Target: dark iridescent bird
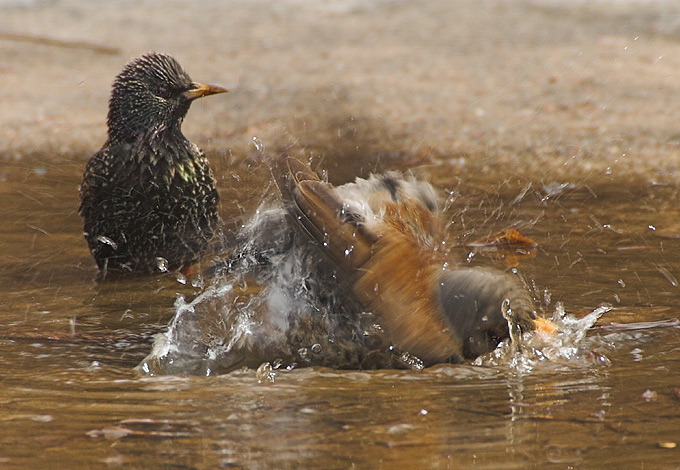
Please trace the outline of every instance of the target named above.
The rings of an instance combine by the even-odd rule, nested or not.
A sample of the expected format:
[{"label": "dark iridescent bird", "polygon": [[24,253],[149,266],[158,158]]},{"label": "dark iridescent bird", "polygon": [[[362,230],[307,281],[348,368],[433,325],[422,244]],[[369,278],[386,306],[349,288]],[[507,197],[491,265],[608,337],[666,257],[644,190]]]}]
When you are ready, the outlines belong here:
[{"label": "dark iridescent bird", "polygon": [[337,278],[346,280],[357,299],[365,308],[375,314],[394,346],[418,357],[427,365],[445,361],[456,362],[474,358],[495,348],[503,338],[510,337],[509,323],[524,331],[536,330],[554,331],[554,325],[536,315],[531,297],[516,277],[499,270],[477,267],[459,267],[436,248],[441,224],[434,190],[429,183],[394,172],[363,179],[337,187],[323,181],[305,164],[294,158],[284,158],[274,172],[286,206],[294,221],[325,253],[329,263],[338,273]]},{"label": "dark iridescent bird", "polygon": [[102,148],[88,162],[80,189],[80,214],[84,219],[84,236],[102,274],[113,271],[146,273],[184,268],[196,262],[205,252],[211,240],[217,235],[219,222],[218,209],[219,197],[209,163],[202,151],[181,133],[181,124],[194,99],[225,92],[224,88],[194,82],[173,57],[158,53],[149,53],[128,63],[114,81],[108,112],[108,139]]}]

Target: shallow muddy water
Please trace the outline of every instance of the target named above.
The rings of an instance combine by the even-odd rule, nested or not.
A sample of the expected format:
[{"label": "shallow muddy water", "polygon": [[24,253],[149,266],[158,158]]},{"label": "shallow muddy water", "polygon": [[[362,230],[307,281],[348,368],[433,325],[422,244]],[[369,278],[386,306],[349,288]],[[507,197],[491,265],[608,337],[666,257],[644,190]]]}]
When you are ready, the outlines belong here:
[{"label": "shallow muddy water", "polygon": [[[339,371],[316,368],[277,371],[274,382],[260,382],[252,369],[214,377],[144,376],[133,369],[150,351],[153,335],[166,329],[177,293],[192,299],[201,289],[171,276],[96,283],[96,270],[83,241],[77,209],[77,189],[87,157],[3,159],[0,174],[2,225],[0,229],[0,275],[3,297],[0,313],[0,383],[0,468],[348,468],[619,468],[670,469],[680,467],[680,353],[679,334],[680,223],[677,187],[660,185],[642,178],[552,180],[549,174],[533,179],[461,169],[455,161],[433,160],[415,169],[449,192],[449,238],[461,258],[473,264],[512,260],[464,246],[506,227],[515,226],[540,245],[535,255],[517,260],[519,272],[528,280],[548,317],[562,304],[568,315],[579,318],[605,303],[611,307],[588,332],[578,351],[525,368],[489,355],[474,363],[435,366],[421,371]],[[271,194],[268,173],[258,163],[226,163],[215,153],[211,155],[222,190],[224,217],[251,212],[265,194]],[[353,168],[330,171],[337,183],[353,178]],[[396,157],[382,162],[378,169],[412,167]],[[342,161],[327,161],[335,169]]]}]

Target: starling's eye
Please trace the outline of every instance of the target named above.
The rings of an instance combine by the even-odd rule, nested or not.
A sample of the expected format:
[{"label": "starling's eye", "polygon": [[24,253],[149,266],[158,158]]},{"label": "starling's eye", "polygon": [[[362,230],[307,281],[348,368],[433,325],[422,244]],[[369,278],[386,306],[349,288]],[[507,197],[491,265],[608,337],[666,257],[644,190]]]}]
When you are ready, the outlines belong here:
[{"label": "starling's eye", "polygon": [[179,90],[178,87],[167,83],[155,83],[153,84],[149,84],[149,89],[154,96],[167,100],[171,99],[178,96],[182,90]]},{"label": "starling's eye", "polygon": [[155,94],[157,96],[167,100],[171,98],[174,94],[172,90],[168,89],[167,87],[163,87],[163,88],[158,89]]}]

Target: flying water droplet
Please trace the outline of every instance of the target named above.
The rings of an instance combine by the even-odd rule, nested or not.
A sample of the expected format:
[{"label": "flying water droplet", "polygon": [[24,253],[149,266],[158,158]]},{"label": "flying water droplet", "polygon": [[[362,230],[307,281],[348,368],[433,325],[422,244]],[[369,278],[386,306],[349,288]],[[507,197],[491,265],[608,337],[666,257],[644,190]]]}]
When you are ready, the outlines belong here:
[{"label": "flying water droplet", "polygon": [[111,238],[101,235],[96,238],[97,242],[105,244],[110,246],[114,249],[112,250],[117,250],[118,248],[117,244]]},{"label": "flying water droplet", "polygon": [[252,139],[252,142],[256,149],[259,153],[263,153],[264,151],[264,145],[260,139],[258,137],[254,136]]},{"label": "flying water droplet", "polygon": [[309,351],[307,348],[303,347],[301,348],[299,348],[297,352],[299,357],[304,361],[306,362],[310,362]]},{"label": "flying water droplet", "polygon": [[511,344],[514,353],[521,353],[521,330],[518,321],[518,319],[511,307],[509,299],[504,299],[501,305],[501,309],[503,316],[506,320],[508,322]]},{"label": "flying water droplet", "polygon": [[168,272],[169,268],[167,259],[166,259],[162,257],[157,257],[156,260],[156,266],[159,272],[163,273]]},{"label": "flying water droplet", "polygon": [[274,383],[276,374],[272,368],[272,365],[268,362],[264,362],[257,368],[256,373],[256,377],[259,383],[266,382]]},{"label": "flying water droplet", "polygon": [[416,356],[408,352],[404,352],[399,356],[398,360],[402,365],[413,370],[420,370],[424,369],[424,364],[422,360]]}]

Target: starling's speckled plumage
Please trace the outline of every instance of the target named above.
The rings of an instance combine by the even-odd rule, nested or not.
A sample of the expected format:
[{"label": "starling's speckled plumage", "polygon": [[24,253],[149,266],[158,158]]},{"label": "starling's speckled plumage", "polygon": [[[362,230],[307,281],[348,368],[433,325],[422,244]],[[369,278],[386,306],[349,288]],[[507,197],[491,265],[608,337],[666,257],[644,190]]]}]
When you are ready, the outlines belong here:
[{"label": "starling's speckled plumage", "polygon": [[109,271],[149,272],[179,269],[197,261],[205,251],[209,242],[216,234],[219,220],[218,211],[219,197],[208,161],[200,149],[182,135],[181,124],[193,99],[227,91],[222,88],[193,82],[176,60],[166,54],[150,53],[128,63],[115,80],[109,104],[108,121],[108,141],[88,162],[80,190],[81,201],[79,211],[84,220],[84,234],[91,252],[104,276]]}]

